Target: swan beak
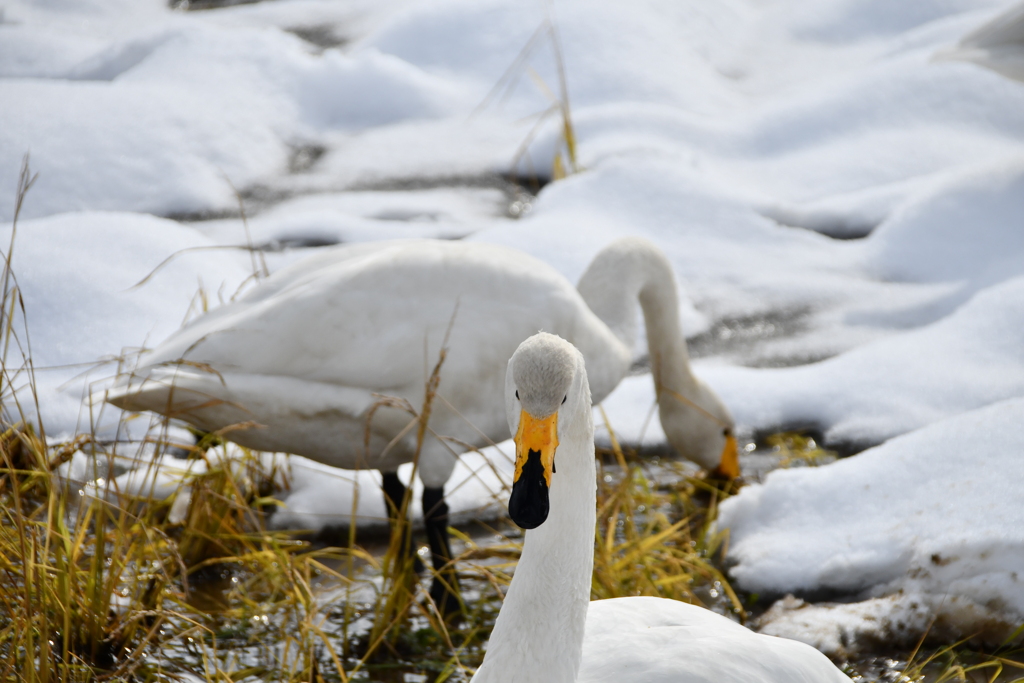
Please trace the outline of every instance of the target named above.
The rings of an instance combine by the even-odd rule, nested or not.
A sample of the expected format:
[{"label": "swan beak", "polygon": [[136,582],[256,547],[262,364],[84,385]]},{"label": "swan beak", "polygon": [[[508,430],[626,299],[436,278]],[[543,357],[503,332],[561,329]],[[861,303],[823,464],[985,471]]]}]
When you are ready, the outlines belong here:
[{"label": "swan beak", "polygon": [[522,409],[518,429],[514,439],[516,446],[516,463],[511,496],[509,502],[509,515],[515,523],[526,530],[536,528],[546,520],[549,512],[549,499],[548,494],[554,469],[554,455],[558,445],[557,430],[557,412],[545,418],[539,419]]},{"label": "swan beak", "polygon": [[737,478],[740,474],[740,469],[738,455],[738,446],[737,441],[734,435],[730,433],[726,435],[726,442],[721,455],[719,464],[712,473],[713,476],[729,480]]}]

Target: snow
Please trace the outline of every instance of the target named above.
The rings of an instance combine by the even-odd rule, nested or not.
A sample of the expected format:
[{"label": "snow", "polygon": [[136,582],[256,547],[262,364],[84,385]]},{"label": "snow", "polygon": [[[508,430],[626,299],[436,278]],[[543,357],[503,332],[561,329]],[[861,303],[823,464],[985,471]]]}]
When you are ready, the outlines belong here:
[{"label": "snow", "polygon": [[[1024,416],[1024,399],[1016,398],[945,419],[855,456],[823,467],[774,471],[762,484],[749,486],[722,504],[718,524],[729,531],[730,576],[745,590],[776,595],[793,592],[884,598],[897,602],[903,612],[915,607],[923,616],[908,623],[903,642],[915,642],[928,627],[930,616],[942,615],[959,636],[971,635],[979,613],[1000,614],[1005,625],[1024,619],[1024,510],[1020,505],[1019,483],[1024,475],[1024,439],[1019,428]],[[837,606],[831,619],[820,614],[804,618],[815,627],[795,628],[801,619],[768,614],[774,634],[795,636],[834,651],[843,640],[834,633],[859,610],[861,623],[851,628],[861,640],[873,636],[884,641],[886,621],[863,616],[879,603]],[[962,610],[965,622],[956,623]]]},{"label": "snow", "polygon": [[[379,532],[387,529],[387,516],[380,474],[376,471],[347,471],[329,467],[294,455],[290,460],[287,489],[278,495],[284,504],[269,518],[272,528],[316,531],[349,527],[353,521],[361,528]],[[458,461],[456,468],[445,489],[453,523],[459,524],[472,520],[494,520],[506,512],[514,468],[514,446],[510,440],[498,445],[465,454]],[[414,502],[421,500],[422,484],[417,478],[412,483],[412,503],[409,508],[414,525],[422,521],[422,509]],[[409,486],[412,463],[400,466],[399,477]]]},{"label": "snow", "polygon": [[[133,351],[158,342],[208,305],[230,298],[249,277],[247,256],[220,249],[194,230],[175,222],[141,214],[88,211],[20,222],[11,252],[6,247],[11,241],[11,225],[0,226],[0,241],[10,255],[26,314],[14,326],[34,365],[42,419],[50,438],[68,438],[93,426],[100,438],[112,438],[118,419],[107,409],[105,421],[82,402],[93,390],[92,382],[114,375],[120,363],[132,363]],[[29,419],[35,412],[25,390],[20,404]],[[12,368],[22,364],[13,350],[6,359]],[[18,418],[11,405],[7,405],[5,419]],[[172,254],[179,254],[163,267],[157,268]]]},{"label": "snow", "polygon": [[1017,157],[1006,163],[970,169],[930,188],[925,193],[900,207],[868,241],[868,261],[879,277],[890,280],[937,281],[970,281],[973,287],[993,283],[1024,272],[1024,233],[1017,229],[1019,218],[1024,208],[1024,163]]},{"label": "snow", "polygon": [[[1024,235],[1024,85],[956,57],[955,45],[1013,5],[1007,0],[770,0],[529,1],[493,0],[278,0],[200,11],[172,10],[165,0],[6,0],[0,8],[0,220],[12,220],[16,177],[26,151],[40,176],[25,202],[12,258],[25,303],[43,421],[51,439],[67,438],[91,423],[103,438],[114,435],[120,415],[107,407],[100,418],[82,401],[113,373],[123,352],[163,340],[189,316],[234,294],[264,260],[272,271],[304,258],[319,244],[411,237],[477,240],[514,246],[545,260],[574,282],[597,250],[621,235],[644,235],[665,250],[679,278],[682,321],[698,375],[723,396],[745,437],[785,428],[809,428],[848,452],[883,445],[819,470],[778,473],[725,505],[722,523],[733,528],[737,581],[753,590],[866,599],[848,606],[781,604],[762,628],[801,635],[833,653],[878,635],[882,621],[911,634],[935,616],[961,627],[1022,612],[1016,587],[977,579],[1002,561],[981,546],[963,549],[957,525],[974,517],[967,505],[942,510],[926,505],[939,482],[988,487],[982,459],[1012,470],[1010,415],[1024,391]],[[302,529],[348,523],[356,498],[359,525],[379,525],[385,515],[376,474],[338,472],[294,457],[291,486],[273,524]],[[822,522],[807,534],[845,528],[861,554],[825,578],[805,541],[806,558],[773,568],[741,548],[772,547],[791,509]],[[637,371],[603,402],[610,427],[625,442],[660,449],[665,442],[639,340]],[[450,485],[452,511],[463,519],[500,513],[505,461],[490,450],[465,457]],[[879,498],[849,498],[850,514],[840,518],[820,489],[845,477],[902,495],[918,539],[869,529]],[[564,76],[580,173],[549,184],[555,157],[566,153],[564,121],[554,107]],[[1013,553],[1011,514],[980,526]],[[998,506],[1012,497],[1008,476],[982,498]],[[966,607],[951,609],[937,588],[940,575]],[[939,567],[927,566],[928,551],[961,558]],[[184,248],[145,285],[132,285]],[[267,250],[257,258],[235,248],[250,243]],[[7,244],[12,227],[0,224],[0,244]],[[917,562],[931,577],[911,580]],[[942,495],[935,505],[971,499]],[[124,487],[142,490],[129,471]],[[598,439],[609,438],[598,412]]]},{"label": "snow", "polygon": [[876,443],[943,418],[1024,393],[1024,278],[1018,277],[985,289],[951,314],[930,325],[882,339],[820,363],[775,370],[723,367],[707,374],[743,425],[798,425],[820,429],[828,442],[860,445]]},{"label": "snow", "polygon": [[[508,203],[505,193],[495,188],[467,189],[456,191],[446,187],[420,190],[398,191],[361,191],[307,195],[284,201],[248,221],[248,237],[256,245],[286,244],[304,240],[326,243],[365,241],[388,239],[430,237],[454,239],[473,233],[477,216],[505,213]],[[234,220],[214,220],[200,224],[196,227],[220,244],[246,244],[245,230]]]}]

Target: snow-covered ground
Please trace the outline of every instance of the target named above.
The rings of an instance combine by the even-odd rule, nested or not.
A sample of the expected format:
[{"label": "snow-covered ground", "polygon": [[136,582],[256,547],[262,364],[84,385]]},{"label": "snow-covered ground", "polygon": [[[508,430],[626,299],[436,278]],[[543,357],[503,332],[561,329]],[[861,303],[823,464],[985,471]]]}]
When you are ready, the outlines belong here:
[{"label": "snow-covered ground", "polygon": [[[738,585],[758,592],[872,599],[858,607],[775,610],[764,626],[830,647],[871,630],[857,626],[838,641],[836,626],[916,610],[924,624],[959,598],[1010,622],[1024,620],[1024,587],[1010,576],[1022,557],[1019,437],[1024,383],[1024,85],[972,64],[933,58],[1007,6],[1007,0],[674,0],[515,2],[511,0],[278,0],[196,11],[170,8],[164,0],[0,0],[0,221],[12,219],[16,178],[25,152],[40,175],[24,204],[12,258],[25,303],[43,420],[52,439],[90,428],[113,437],[118,414],[84,410],[82,400],[114,373],[124,352],[160,341],[189,317],[251,285],[254,259],[238,245],[258,245],[271,271],[310,254],[315,245],[415,236],[491,241],[524,249],[576,280],[594,253],[617,236],[640,233],[660,245],[675,265],[696,371],[724,397],[745,436],[782,428],[810,428],[847,450],[884,445],[818,470],[774,473],[724,506]],[[384,517],[373,474],[332,472],[297,459],[281,524],[310,527],[347,520],[352,511],[352,480],[362,481],[358,515],[369,522]],[[648,375],[630,377],[604,402],[611,424],[627,442],[663,443]],[[450,485],[457,513],[493,509],[505,458],[468,456]],[[562,95],[557,55],[562,57],[580,171],[531,195],[531,178],[549,179],[556,155],[568,167],[561,119],[537,117]],[[11,239],[9,223],[0,226],[0,245]],[[178,251],[151,279],[134,286]]]},{"label": "snow-covered ground", "polygon": [[1024,615],[1024,516],[1020,484],[1024,479],[1024,399],[1016,398],[945,419],[828,466],[775,471],[764,482],[723,503],[719,523],[730,528],[731,574],[746,591],[779,595],[791,592],[866,598],[867,602],[822,608],[803,605],[796,609],[778,608],[762,619],[770,633],[797,637],[837,655],[858,648],[867,640],[896,642],[912,647],[930,627],[945,636],[981,633],[998,643],[1013,629],[1015,615]]}]

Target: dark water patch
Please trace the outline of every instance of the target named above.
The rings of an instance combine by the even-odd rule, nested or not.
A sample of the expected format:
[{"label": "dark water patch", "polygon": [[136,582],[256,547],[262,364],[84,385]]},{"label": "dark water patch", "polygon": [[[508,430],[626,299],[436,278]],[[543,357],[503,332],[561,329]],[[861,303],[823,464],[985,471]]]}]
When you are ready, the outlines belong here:
[{"label": "dark water patch", "polygon": [[296,249],[318,248],[339,245],[342,241],[335,237],[326,235],[308,235],[306,236],[296,235],[272,240],[256,246],[254,248],[259,251],[274,253]]},{"label": "dark water patch", "polygon": [[170,0],[168,4],[171,9],[183,11],[194,11],[216,9],[241,5],[256,4],[265,0]]},{"label": "dark water patch", "polygon": [[162,214],[162,217],[179,222],[187,223],[240,218],[240,213],[236,210],[201,210],[197,211],[190,211],[170,212]]},{"label": "dark water patch", "polygon": [[[295,193],[258,184],[246,188],[239,191],[247,216],[251,217],[295,195]],[[240,219],[243,215],[239,208],[212,210],[208,209],[191,211],[174,211],[160,214],[162,217],[184,223],[195,223],[218,220]]]},{"label": "dark water patch", "polygon": [[[933,683],[955,681],[974,683],[1020,683],[1024,678],[1019,667],[1006,665],[997,673],[995,657],[1007,655],[962,646],[950,648],[929,643],[917,650],[910,648],[895,649],[891,643],[880,643],[879,649],[872,653],[858,656],[840,664],[841,668],[856,683]],[[1011,654],[1008,659],[1019,662],[1020,654]]]},{"label": "dark water patch", "polygon": [[381,220],[405,222],[438,222],[441,217],[439,212],[393,209],[395,210],[386,210],[375,214],[369,217],[377,220]]},{"label": "dark water patch", "polygon": [[754,368],[781,368],[801,366],[823,361],[837,355],[833,352],[820,352],[816,353],[806,352],[798,353],[767,353],[759,357],[747,359],[742,365]]},{"label": "dark water patch", "polygon": [[549,181],[525,176],[512,176],[497,174],[485,174],[483,175],[464,175],[396,178],[374,181],[356,183],[345,189],[349,191],[412,191],[451,188],[464,188],[497,189],[506,196],[506,217],[519,218],[525,216],[531,211],[534,198]]},{"label": "dark water patch", "polygon": [[862,239],[870,235],[879,224],[880,220],[871,220],[865,217],[836,212],[790,210],[780,207],[769,207],[759,210],[761,215],[784,228],[807,230],[838,240],[851,240]]},{"label": "dark water patch", "polygon": [[803,364],[810,362],[806,356],[776,356],[766,355],[762,347],[766,341],[792,337],[808,329],[808,318],[813,311],[809,306],[773,311],[762,314],[722,318],[714,323],[710,329],[687,340],[690,357],[695,358],[726,356],[736,358],[744,365],[755,367],[783,367]]},{"label": "dark water patch", "polygon": [[284,201],[299,195],[295,191],[275,187],[265,184],[257,183],[240,190],[239,194],[245,205],[246,213],[250,215],[256,214]]},{"label": "dark water patch", "polygon": [[331,48],[341,47],[345,45],[349,42],[349,38],[339,34],[334,26],[330,25],[316,25],[312,26],[297,26],[284,29],[322,51]]},{"label": "dark water patch", "polygon": [[[530,179],[498,174],[476,175],[421,176],[399,177],[373,181],[358,182],[347,188],[351,191],[406,191],[458,187],[481,188],[491,188],[514,192],[516,188],[526,191],[532,190]],[[547,183],[542,181],[537,190],[542,189]]]},{"label": "dark water patch", "polygon": [[[237,191],[248,217],[253,217],[282,203],[299,197],[352,192],[411,192],[438,189],[498,189],[504,196],[504,217],[518,219],[530,213],[536,194],[530,179],[492,174],[478,175],[395,178],[386,180],[359,182],[344,187],[319,189],[310,193],[266,183],[255,183]],[[317,163],[329,150],[321,144],[312,143],[293,146],[287,167],[292,175],[312,171]],[[167,212],[161,215],[166,218],[186,223],[242,218],[240,209]],[[380,220],[433,220],[438,217],[422,212],[413,213],[394,211],[371,216]],[[466,235],[461,234],[442,237],[446,239],[460,239]]]},{"label": "dark water patch", "polygon": [[290,173],[301,173],[309,171],[316,163],[327,151],[327,147],[313,143],[311,144],[294,145],[289,158],[288,167]]}]

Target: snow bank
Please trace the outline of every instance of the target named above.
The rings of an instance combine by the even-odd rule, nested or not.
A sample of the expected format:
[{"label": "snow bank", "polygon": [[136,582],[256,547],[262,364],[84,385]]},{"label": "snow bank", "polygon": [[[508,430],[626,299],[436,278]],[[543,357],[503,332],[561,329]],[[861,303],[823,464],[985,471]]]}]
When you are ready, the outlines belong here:
[{"label": "snow bank", "polygon": [[[729,21],[744,21],[746,13],[740,3],[724,2],[702,9],[697,2],[673,3],[642,2],[628,7],[617,3],[563,2],[553,9],[567,72],[571,75],[572,103],[581,107],[613,101],[665,102],[704,112],[735,104],[739,100],[708,62],[706,49],[730,38]],[[362,42],[437,74],[454,75],[477,85],[481,98],[501,79],[545,19],[545,8],[539,3],[514,3],[503,0],[446,0],[416,5]],[[558,91],[559,81],[550,41],[541,40],[535,49],[541,57],[530,62],[551,91]],[[521,73],[518,107],[536,106],[545,100]]]},{"label": "snow bank", "polygon": [[878,598],[901,595],[883,603],[837,607],[832,618],[780,614],[768,616],[777,634],[800,638],[821,646],[844,641],[835,632],[861,612],[851,629],[862,639],[885,636],[884,629],[900,620],[869,619],[871,611],[922,611],[926,617],[909,621],[904,635],[912,643],[928,626],[931,616],[941,614],[948,627],[969,636],[979,615],[998,615],[1004,623],[1018,623],[1024,616],[1024,508],[1020,506],[1019,483],[1024,475],[1024,438],[1019,427],[1024,417],[1024,399],[1014,399],[943,420],[856,456],[822,467],[771,472],[763,484],[749,486],[721,505],[718,525],[730,529],[730,574],[742,589],[763,594],[839,595]]},{"label": "snow bank", "polygon": [[[270,175],[287,173],[290,146],[327,129],[344,132],[401,120],[436,117],[467,105],[459,89],[390,55],[367,49],[352,57],[333,50],[313,56],[300,38],[276,29],[244,28],[227,29],[184,20],[111,43],[68,71],[62,79],[0,79],[0,98],[16,104],[0,133],[0,182],[12,186],[19,156],[29,150],[42,177],[24,215],[35,216],[76,209],[118,209],[165,214],[228,211],[237,208],[231,184],[242,188]],[[0,215],[10,215],[12,196],[0,196]],[[26,52],[46,49],[26,44]]]},{"label": "snow bank", "polygon": [[[249,234],[254,244],[273,248],[277,245],[346,243],[405,238],[460,238],[476,230],[481,219],[488,220],[506,214],[508,203],[506,195],[497,189],[469,188],[438,188],[425,190],[328,193],[302,196],[282,203],[248,221]],[[244,244],[245,230],[238,220],[217,220],[198,223],[196,228],[221,244]]]},{"label": "snow bank", "polygon": [[[13,248],[12,265],[25,306],[29,336],[21,341],[30,340],[43,421],[49,437],[70,437],[78,430],[89,431],[89,414],[81,401],[92,389],[92,382],[112,376],[117,368],[117,356],[163,339],[179,327],[188,316],[200,313],[205,306],[231,297],[249,276],[247,255],[211,248],[214,244],[192,229],[167,220],[137,214],[82,212],[20,222]],[[144,284],[134,288],[170,255],[188,249],[159,270]],[[10,224],[0,226],[0,241],[6,253],[11,236]],[[96,425],[103,437],[113,424]],[[13,368],[19,361],[12,352],[9,362]],[[22,405],[29,412],[31,402]]]},{"label": "snow bank", "polygon": [[1024,272],[1024,232],[1020,228],[1020,218],[1024,213],[1024,161],[1015,156],[1011,161],[966,170],[935,185],[897,210],[866,242],[866,262],[878,277],[888,280],[933,281],[967,281],[975,286],[996,282]]},{"label": "snow bank", "polygon": [[951,415],[1024,393],[1024,309],[1019,305],[1024,295],[1024,240],[1017,221],[1024,208],[1024,168],[1019,161],[984,166],[949,178],[908,201],[858,248],[864,268],[882,278],[932,284],[932,295],[916,301],[853,304],[844,315],[851,328],[889,328],[893,333],[822,362],[790,368],[758,369],[719,366],[706,369],[705,378],[719,391],[740,425],[749,431],[786,427],[808,427],[823,431],[827,442],[856,448],[868,446]]},{"label": "snow bank", "polygon": [[874,342],[820,363],[791,368],[763,370],[729,367],[708,368],[704,376],[718,390],[740,424],[750,427],[787,426],[820,428],[828,443],[856,446],[870,445],[952,415],[1010,397],[1024,396],[1024,278],[1019,277],[983,290],[951,315],[927,326]]},{"label": "snow bank", "polygon": [[959,595],[943,595],[915,592],[900,592],[895,594],[849,603],[810,603],[790,595],[778,601],[752,625],[762,633],[804,642],[836,659],[846,659],[868,652],[890,652],[895,648],[914,649],[926,634],[930,642],[949,643],[969,638],[970,644],[985,646],[1001,645],[1019,625],[1018,616]]}]

